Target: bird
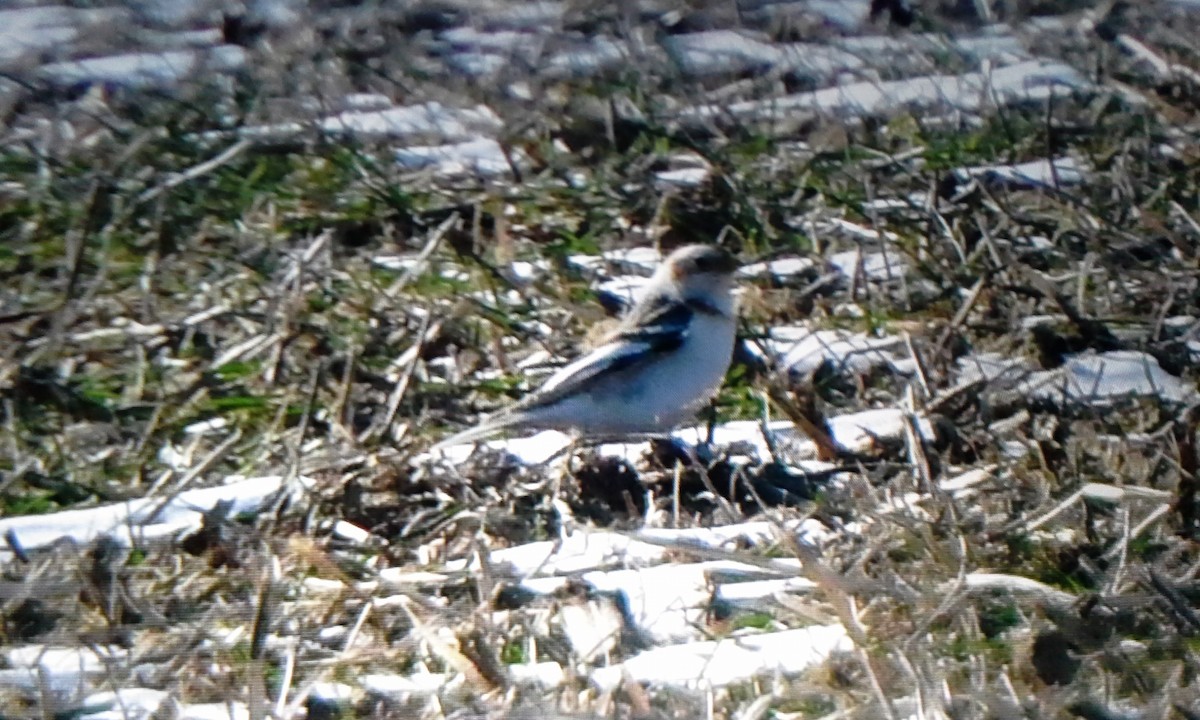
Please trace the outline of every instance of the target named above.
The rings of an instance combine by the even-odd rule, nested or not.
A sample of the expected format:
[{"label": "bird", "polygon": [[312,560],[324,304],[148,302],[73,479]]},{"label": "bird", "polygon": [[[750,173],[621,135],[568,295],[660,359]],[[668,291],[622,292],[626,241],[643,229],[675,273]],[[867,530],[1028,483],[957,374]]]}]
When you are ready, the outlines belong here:
[{"label": "bird", "polygon": [[662,435],[693,416],[720,388],[731,361],[736,337],[737,307],[733,291],[737,260],[726,250],[716,245],[694,244],[678,248],[669,254],[656,270],[640,298],[612,332],[594,349],[557,371],[542,386],[510,408],[504,409],[474,427],[437,442],[433,450],[474,442],[506,430],[559,430],[584,438],[616,439],[621,437]]}]

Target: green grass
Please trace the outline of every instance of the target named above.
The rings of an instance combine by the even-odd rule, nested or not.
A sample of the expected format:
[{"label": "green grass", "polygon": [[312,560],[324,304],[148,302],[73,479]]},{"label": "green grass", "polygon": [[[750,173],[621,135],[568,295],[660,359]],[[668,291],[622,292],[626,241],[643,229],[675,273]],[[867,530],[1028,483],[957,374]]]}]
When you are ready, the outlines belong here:
[{"label": "green grass", "polygon": [[[216,570],[165,541],[138,548],[126,559],[122,588],[155,611],[200,624],[217,607],[231,626],[253,617],[255,572],[280,565],[279,633],[354,623],[357,604],[375,592],[353,587],[324,599],[307,592],[304,577],[373,579],[382,567],[434,569],[480,550],[557,538],[557,522],[629,532],[645,523],[672,524],[670,476],[638,459],[627,497],[654,495],[659,505],[642,514],[603,494],[619,477],[568,471],[481,464],[462,470],[412,466],[407,460],[444,431],[522,396],[535,382],[522,373],[442,382],[443,368],[510,368],[540,346],[522,327],[554,309],[551,350],[578,348],[590,314],[600,317],[592,280],[566,259],[633,244],[711,241],[721,233],[742,258],[856,248],[860,241],[824,227],[835,218],[892,231],[932,295],[906,306],[890,287],[858,288],[864,318],[831,317],[830,309],[851,299],[843,283],[812,290],[751,286],[765,298],[745,321],[757,331],[796,321],[879,335],[910,327],[936,394],[954,386],[956,356],[929,349],[978,277],[989,279],[951,347],[1033,355],[1021,320],[1051,305],[1018,291],[1039,271],[1066,294],[1084,293],[1088,315],[1131,318],[1119,330],[1134,335],[1163,315],[1200,315],[1193,291],[1195,233],[1176,207],[1196,218],[1200,170],[1157,159],[1152,149],[1164,143],[1188,147],[1194,133],[1114,101],[1003,109],[976,125],[935,127],[914,114],[844,128],[844,140],[825,147],[805,132],[779,139],[754,128],[723,128],[709,136],[676,127],[674,83],[649,67],[601,80],[564,82],[552,91],[631,103],[646,119],[621,123],[617,140],[565,111],[519,110],[537,121],[505,139],[536,158],[519,183],[439,183],[395,171],[389,143],[311,142],[255,148],[148,201],[140,197],[227,148],[194,136],[215,126],[212,98],[150,102],[129,112],[132,125],[78,157],[35,158],[24,147],[0,150],[0,175],[20,186],[0,203],[0,278],[11,291],[0,314],[46,313],[0,325],[0,372],[13,379],[0,390],[0,515],[32,515],[135,497],[167,471],[156,452],[169,442],[204,457],[237,431],[238,441],[190,487],[212,486],[234,470],[251,476],[289,473],[294,459],[313,485],[294,506],[233,517],[224,536],[246,565]],[[997,481],[965,502],[934,493],[921,517],[884,514],[878,504],[918,489],[905,447],[840,464],[840,477],[804,509],[771,508],[768,520],[786,522],[808,517],[828,524],[818,560],[845,580],[873,640],[860,653],[879,665],[879,691],[861,673],[779,680],[714,693],[718,717],[737,717],[752,701],[779,692],[766,713],[821,717],[928,687],[958,695],[1008,682],[1036,715],[1062,714],[1021,661],[1012,639],[1054,619],[1037,602],[1017,596],[964,597],[928,625],[924,622],[961,571],[1005,572],[1057,586],[1098,607],[1112,598],[1124,614],[1087,679],[1139,704],[1149,694],[1102,654],[1131,638],[1149,643],[1153,669],[1193,690],[1197,646],[1141,580],[1150,569],[1185,578],[1196,555],[1174,531],[1174,510],[1128,544],[1123,578],[1096,557],[1122,536],[1116,513],[1099,513],[1085,529],[1083,508],[1073,508],[1034,536],[1020,534],[1021,523],[1062,501],[1086,477],[1116,474],[1127,449],[1097,450],[1072,440],[1076,423],[1119,435],[1152,436],[1153,476],[1121,479],[1174,488],[1179,460],[1170,410],[1124,405],[1096,417],[1061,418],[1038,406],[1012,436],[1036,444],[1045,459],[1010,459],[999,453],[988,389],[931,410],[959,433],[960,449],[932,440],[925,448],[937,482],[992,460]],[[448,586],[420,589],[416,613],[432,634],[449,643],[485,624],[507,665],[570,654],[538,636],[553,604],[493,616],[479,580],[463,575]],[[352,684],[369,672],[443,668],[445,658],[428,659],[407,614],[380,604],[363,628],[371,650],[342,659],[300,645],[297,688],[320,672]],[[1078,154],[1098,169],[1087,185],[1064,194],[996,191],[954,203],[934,196],[943,177],[962,166],[1024,161],[1048,155]],[[791,390],[814,393],[836,413],[896,406],[913,379],[880,372],[860,379],[830,371]],[[396,388],[393,364],[418,340],[419,310],[432,320],[394,425],[409,428],[400,441],[363,435]],[[550,271],[510,303],[489,267],[502,254],[496,229],[501,215],[517,258],[548,261]],[[453,211],[465,221],[441,240],[428,267],[391,298],[381,295],[404,274],[374,264],[379,254],[416,253]],[[674,153],[695,151],[712,164],[712,182],[664,198],[652,175]],[[735,366],[717,399],[717,420],[760,418],[762,381]],[[1125,268],[1108,253],[1130,239],[1161,239],[1175,250],[1147,268]],[[328,527],[343,518],[385,536],[382,547],[346,549],[329,540]],[[729,636],[801,622],[790,611],[734,613]],[[86,337],[120,318],[167,328],[160,338]],[[1052,238],[1043,266],[1029,268],[1010,243],[1033,233]],[[182,653],[198,667],[247,666],[249,643],[209,655]],[[787,543],[729,545],[721,551],[749,560],[795,557]],[[280,281],[301,250],[327,232],[329,244],[295,282]],[[652,708],[667,717],[698,717],[685,702],[650,688]],[[277,334],[281,345],[215,365],[235,344]],[[867,213],[871,198],[934,199],[902,213]],[[716,503],[684,500],[680,524],[711,524]],[[579,666],[560,697],[585,705],[594,699]],[[255,86],[242,80],[233,112],[256,118]],[[182,428],[215,417],[229,421],[223,431],[194,437]],[[835,598],[827,589],[798,599],[827,614]],[[633,715],[624,690],[613,695],[606,714]],[[182,320],[217,305],[228,312],[185,328]],[[85,562],[63,554],[72,581],[89,576]],[[82,617],[74,592],[60,602],[66,617]],[[470,705],[449,693],[439,699],[450,714]],[[493,709],[493,697],[475,693],[471,710]],[[564,153],[554,141],[570,136],[581,147]],[[1071,558],[1093,561],[1099,575],[1084,573]],[[237,697],[236,672],[217,678]],[[1094,275],[1076,279],[1086,252]],[[1132,505],[1131,524],[1146,517],[1146,506]],[[505,696],[519,701],[536,693],[524,687]],[[278,683],[279,664],[271,659],[267,680]],[[880,162],[917,149],[908,162]],[[916,677],[897,660],[914,657]],[[925,676],[924,658],[942,674]],[[955,69],[961,57],[937,58]]]}]

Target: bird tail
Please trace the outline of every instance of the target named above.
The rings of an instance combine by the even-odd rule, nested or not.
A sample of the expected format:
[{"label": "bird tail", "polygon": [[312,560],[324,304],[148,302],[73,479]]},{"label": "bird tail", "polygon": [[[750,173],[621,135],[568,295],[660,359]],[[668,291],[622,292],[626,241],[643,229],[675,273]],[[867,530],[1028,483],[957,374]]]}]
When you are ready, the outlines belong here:
[{"label": "bird tail", "polygon": [[440,441],[431,447],[431,452],[437,452],[451,446],[474,442],[488,437],[506,428],[519,423],[523,417],[519,415],[508,415],[487,420],[477,426],[455,434]]}]

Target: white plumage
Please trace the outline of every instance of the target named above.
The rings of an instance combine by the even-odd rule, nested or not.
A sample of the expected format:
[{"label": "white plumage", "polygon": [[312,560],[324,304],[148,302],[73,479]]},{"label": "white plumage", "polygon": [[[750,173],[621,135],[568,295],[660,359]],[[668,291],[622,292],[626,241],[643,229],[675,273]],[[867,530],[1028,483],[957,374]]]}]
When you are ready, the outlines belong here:
[{"label": "white plumage", "polygon": [[690,418],[719,389],[731,360],[736,330],[736,307],[732,292],[736,262],[728,252],[716,246],[690,245],[674,250],[652,276],[645,294],[611,335],[595,349],[559,370],[542,386],[513,407],[500,412],[473,428],[440,441],[433,449],[475,441],[506,429],[556,429],[586,436],[611,437],[665,432]]}]

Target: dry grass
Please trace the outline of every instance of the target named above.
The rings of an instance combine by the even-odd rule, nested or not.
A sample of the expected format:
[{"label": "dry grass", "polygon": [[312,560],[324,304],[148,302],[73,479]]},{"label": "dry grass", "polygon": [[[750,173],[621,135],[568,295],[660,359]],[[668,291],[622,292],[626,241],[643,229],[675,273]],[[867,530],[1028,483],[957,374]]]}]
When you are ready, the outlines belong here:
[{"label": "dry grass", "polygon": [[[387,26],[366,23],[324,37],[279,39],[232,95],[63,101],[25,111],[91,121],[95,134],[71,147],[11,141],[0,153],[0,515],[44,513],[153,494],[167,497],[235,473],[313,478],[305,500],[251,517],[212,517],[200,534],[132,548],[59,546],[9,564],[0,591],[6,643],[122,644],[134,659],[112,665],[111,686],[159,686],[190,702],[248,701],[256,714],[294,704],[313,681],[355,681],[372,672],[449,671],[462,679],[430,699],[361,698],[339,712],[310,708],[309,717],[605,716],[610,717],[1194,717],[1199,712],[1195,412],[1150,400],[1102,408],[1056,407],[998,387],[955,388],[954,361],[968,350],[993,351],[1053,368],[1069,353],[1138,348],[1194,387],[1198,256],[1197,89],[1194,76],[1154,77],[1097,37],[1065,39],[1060,52],[1102,66],[1108,90],[1043,106],[998,109],[979,124],[943,127],[908,115],[841,129],[817,121],[778,138],[744,126],[699,135],[665,120],[668,107],[702,92],[646,62],[607,79],[536,84],[533,101],[511,100],[495,89],[430,83]],[[864,247],[863,239],[810,231],[834,219],[892,232],[914,271],[899,283],[821,283],[818,273],[783,283],[748,282],[743,325],[750,343],[770,327],[812,316],[825,326],[910,334],[922,381],[880,371],[864,377],[828,369],[801,381],[739,362],[717,405],[718,419],[758,418],[760,391],[774,385],[826,415],[897,404],[936,421],[938,441],[901,443],[846,462],[841,479],[792,508],[757,503],[778,467],[752,467],[735,483],[721,458],[707,471],[720,499],[690,470],[674,512],[675,461],[665,453],[635,467],[583,452],[563,475],[481,461],[456,471],[409,462],[435,439],[528,388],[516,364],[535,350],[569,352],[604,312],[568,255],[625,246],[722,237],[746,259]],[[505,665],[549,659],[580,669],[558,619],[566,605],[612,609],[586,593],[505,605],[511,583],[501,567],[396,585],[364,584],[390,568],[403,575],[506,546],[558,536],[565,523],[631,530],[647,519],[701,526],[731,517],[817,518],[837,534],[817,558],[786,540],[733,553],[749,562],[799,554],[819,592],[709,627],[797,626],[832,617],[848,626],[858,650],[809,675],[697,693],[631,685],[600,695],[580,675],[549,691],[513,683]],[[412,89],[412,99],[488,101],[506,120],[504,143],[532,159],[515,182],[451,181],[395,171],[387,146],[311,137],[279,146],[196,139],[226,112],[248,122],[288,117],[295,97]],[[1033,191],[981,185],[950,200],[953,168],[1070,154],[1093,168],[1082,186]],[[1198,66],[1172,15],[1158,28],[1131,9],[1126,28],[1173,63]],[[714,172],[700,189],[663,194],[652,175],[680,152],[700,153]],[[941,195],[938,211],[873,212],[869,200]],[[369,530],[376,541],[358,546],[330,534],[339,519]],[[513,258],[545,263],[546,273],[524,284],[505,270]],[[988,479],[964,496],[938,486],[975,468]],[[1037,580],[1038,590],[970,580],[979,571]],[[415,271],[384,269],[373,259],[390,253],[420,254]],[[24,696],[4,702],[6,717],[39,716],[40,704]],[[381,59],[367,63],[349,51],[377,32]],[[882,509],[917,492],[920,510]],[[637,639],[622,638],[613,660],[637,652]],[[1033,332],[1022,321],[1041,314],[1056,318]],[[1128,488],[1119,499],[1094,487]]]}]

